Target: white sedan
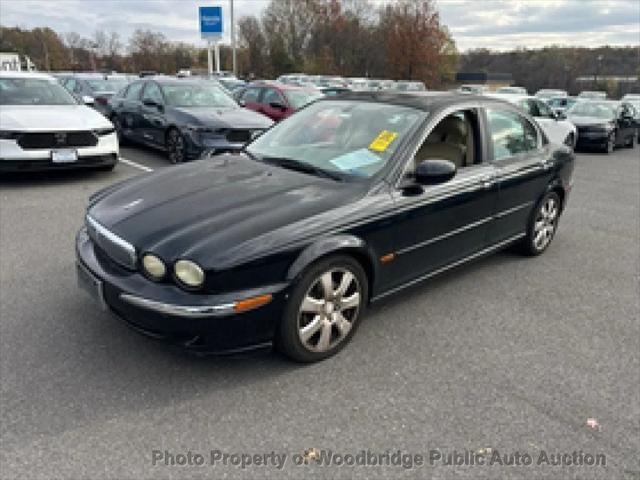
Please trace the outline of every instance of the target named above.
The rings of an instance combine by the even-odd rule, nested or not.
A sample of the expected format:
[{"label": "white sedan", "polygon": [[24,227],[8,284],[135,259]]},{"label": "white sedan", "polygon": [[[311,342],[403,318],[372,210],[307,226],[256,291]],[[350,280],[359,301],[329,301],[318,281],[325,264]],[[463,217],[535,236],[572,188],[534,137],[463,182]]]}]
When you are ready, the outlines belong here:
[{"label": "white sedan", "polygon": [[525,95],[493,94],[489,94],[488,96],[501,99],[517,105],[532,116],[537,122],[548,138],[550,142],[558,144],[564,144],[572,148],[576,145],[578,134],[576,126],[562,115],[556,113],[543,101],[537,97]]},{"label": "white sedan", "polygon": [[64,89],[53,76],[28,72],[0,72],[0,171],[22,171],[82,168],[113,169],[118,160],[119,146],[116,132],[112,123],[95,110],[82,104]]}]

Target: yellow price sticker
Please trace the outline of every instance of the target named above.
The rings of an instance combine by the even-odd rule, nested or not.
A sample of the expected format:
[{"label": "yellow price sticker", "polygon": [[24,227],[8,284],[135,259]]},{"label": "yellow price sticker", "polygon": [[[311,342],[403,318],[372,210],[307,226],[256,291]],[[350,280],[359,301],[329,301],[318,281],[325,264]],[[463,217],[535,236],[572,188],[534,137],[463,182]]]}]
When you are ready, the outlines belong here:
[{"label": "yellow price sticker", "polygon": [[384,152],[390,145],[394,141],[398,134],[387,130],[383,130],[371,143],[368,148],[373,151],[378,152]]}]

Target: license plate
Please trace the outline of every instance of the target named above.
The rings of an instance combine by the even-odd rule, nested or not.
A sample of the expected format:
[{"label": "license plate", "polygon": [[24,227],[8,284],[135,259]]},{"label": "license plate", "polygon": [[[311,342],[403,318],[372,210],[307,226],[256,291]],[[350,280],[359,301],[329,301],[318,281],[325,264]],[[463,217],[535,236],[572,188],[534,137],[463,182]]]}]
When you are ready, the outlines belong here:
[{"label": "license plate", "polygon": [[77,151],[72,149],[62,149],[58,150],[51,150],[51,158],[53,163],[72,163],[77,161],[78,159]]},{"label": "license plate", "polygon": [[77,261],[76,266],[77,279],[78,287],[90,294],[92,298],[97,301],[101,309],[105,310],[107,309],[104,297],[102,281],[97,278],[88,270]]}]

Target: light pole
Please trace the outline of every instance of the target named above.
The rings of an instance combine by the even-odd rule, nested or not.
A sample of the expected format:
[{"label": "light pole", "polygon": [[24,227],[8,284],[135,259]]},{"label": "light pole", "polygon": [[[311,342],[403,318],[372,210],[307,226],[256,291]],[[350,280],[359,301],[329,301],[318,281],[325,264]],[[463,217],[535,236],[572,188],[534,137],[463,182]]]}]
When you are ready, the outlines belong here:
[{"label": "light pole", "polygon": [[230,0],[230,19],[231,23],[230,27],[232,50],[232,69],[234,76],[237,76],[237,67],[236,46],[235,31],[234,8],[234,0]]}]

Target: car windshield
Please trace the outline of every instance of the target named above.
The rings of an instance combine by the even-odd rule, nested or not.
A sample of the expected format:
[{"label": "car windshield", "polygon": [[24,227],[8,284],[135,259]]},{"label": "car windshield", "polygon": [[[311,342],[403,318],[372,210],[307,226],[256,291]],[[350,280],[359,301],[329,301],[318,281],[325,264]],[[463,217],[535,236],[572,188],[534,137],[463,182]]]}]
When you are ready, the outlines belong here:
[{"label": "car windshield", "polygon": [[54,79],[16,78],[0,78],[0,105],[71,105],[78,104],[76,99]]},{"label": "car windshield", "polygon": [[223,91],[223,89],[215,85],[203,84],[172,84],[170,85],[164,85],[163,88],[166,99],[168,105],[178,107],[206,107],[229,108],[240,108],[230,95]]},{"label": "car windshield", "polygon": [[569,111],[570,115],[574,116],[595,117],[610,120],[616,118],[616,105],[602,102],[578,102],[573,105]]},{"label": "car windshield", "polygon": [[387,104],[333,100],[319,102],[310,106],[281,122],[251,143],[245,150],[259,159],[291,160],[303,166],[349,177],[370,177],[382,169],[403,141],[426,114],[416,109]]},{"label": "car windshield", "polygon": [[287,99],[294,109],[299,109],[319,98],[323,96],[322,92],[310,90],[285,90],[284,93]]},{"label": "car windshield", "polygon": [[130,83],[123,79],[91,79],[86,81],[93,91],[114,92],[118,92]]}]

